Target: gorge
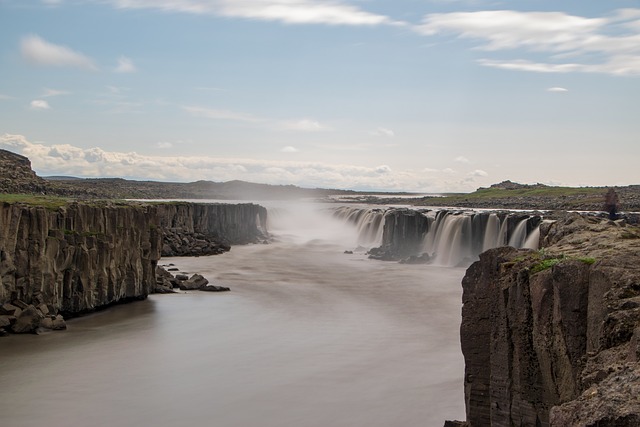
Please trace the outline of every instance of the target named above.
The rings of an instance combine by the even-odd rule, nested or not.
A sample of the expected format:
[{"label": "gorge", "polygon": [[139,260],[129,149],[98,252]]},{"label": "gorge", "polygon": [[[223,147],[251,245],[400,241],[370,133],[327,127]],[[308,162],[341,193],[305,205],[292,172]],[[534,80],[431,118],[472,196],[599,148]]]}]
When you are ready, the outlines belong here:
[{"label": "gorge", "polygon": [[[37,338],[17,334],[1,340],[0,382],[6,385],[0,405],[10,425],[32,425],[46,421],[68,425],[198,425],[214,418],[220,426],[439,425],[443,419],[466,418],[446,425],[487,426],[636,426],[640,421],[639,387],[640,323],[640,230],[623,219],[612,221],[598,215],[474,210],[284,204],[268,206],[173,202],[61,201],[52,199],[35,203],[3,202],[0,206],[0,329],[15,332],[62,328],[61,314],[71,326],[64,334],[44,334]],[[173,296],[153,295],[160,257],[185,273],[200,272],[216,284],[233,286],[234,291],[216,298],[187,291]],[[160,384],[167,384],[190,398],[177,409]],[[130,300],[144,300],[74,320],[68,318]],[[239,246],[219,257],[198,256],[227,252],[230,245],[267,241],[271,244]],[[36,318],[36,323],[17,321]]]}]

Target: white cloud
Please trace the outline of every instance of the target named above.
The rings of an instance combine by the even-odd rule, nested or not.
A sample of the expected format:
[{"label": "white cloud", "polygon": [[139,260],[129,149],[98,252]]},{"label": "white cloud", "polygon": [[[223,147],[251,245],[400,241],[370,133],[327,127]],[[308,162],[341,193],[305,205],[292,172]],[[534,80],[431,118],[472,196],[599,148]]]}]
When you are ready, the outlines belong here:
[{"label": "white cloud", "polygon": [[284,146],[280,151],[284,153],[294,153],[299,151],[298,149],[292,146]]},{"label": "white cloud", "polygon": [[375,172],[379,174],[388,174],[392,172],[391,168],[389,166],[385,165],[381,165],[375,168]]},{"label": "white cloud", "polygon": [[287,121],[281,122],[279,128],[286,130],[298,131],[309,132],[317,132],[327,130],[329,129],[322,125],[318,121],[307,119],[300,119],[302,120]]},{"label": "white cloud", "polygon": [[378,136],[395,137],[395,134],[393,130],[386,128],[383,127],[379,127],[369,133],[374,136]]},{"label": "white cloud", "polygon": [[0,100],[7,100],[14,99],[13,97],[3,94],[0,93]]},{"label": "white cloud", "polygon": [[156,147],[160,149],[168,149],[173,147],[173,144],[174,143],[161,141],[156,143]]},{"label": "white cloud", "polygon": [[183,106],[182,109],[193,116],[216,120],[236,121],[260,125],[268,129],[272,129],[286,131],[315,132],[326,131],[331,129],[315,120],[307,119],[279,121],[242,112],[222,109],[214,109],[196,106]]},{"label": "white cloud", "polygon": [[478,169],[469,173],[468,175],[472,177],[487,177],[488,175],[488,173],[487,172],[483,170]]},{"label": "white cloud", "polygon": [[44,88],[44,93],[40,96],[43,97],[52,97],[57,96],[66,95],[70,94],[70,92],[62,90],[50,89]]},{"label": "white cloud", "polygon": [[65,46],[53,44],[36,35],[30,35],[23,38],[21,42],[21,54],[27,61],[36,65],[47,66],[70,67],[75,67],[90,70],[98,70],[92,59]]},{"label": "white cloud", "polygon": [[455,162],[467,164],[470,163],[470,160],[463,156],[459,156],[454,159]]},{"label": "white cloud", "polygon": [[549,92],[557,92],[559,93],[568,92],[568,89],[561,87],[551,87],[546,89]]},{"label": "white cloud", "polygon": [[129,58],[122,56],[118,59],[118,65],[115,67],[114,72],[119,73],[132,73],[137,71],[137,69],[133,63],[133,61]]},{"label": "white cloud", "polygon": [[347,164],[332,164],[304,161],[278,161],[244,158],[219,158],[203,156],[144,155],[133,152],[110,152],[98,147],[90,148],[81,148],[68,144],[48,144],[44,142],[31,142],[22,135],[0,135],[0,146],[28,157],[39,175],[71,175],[85,177],[125,177],[137,179],[151,179],[165,181],[195,181],[200,180],[225,181],[238,179],[247,181],[272,184],[290,184],[314,188],[345,188],[428,192],[451,191],[470,191],[474,189],[452,170],[435,172],[425,181],[424,171],[393,170],[387,165],[366,167]]},{"label": "white cloud", "polygon": [[[417,31],[429,36],[452,34],[460,38],[476,40],[480,43],[475,49],[487,51],[521,51],[518,55],[525,55],[530,52],[549,56],[547,61],[533,61],[525,58],[503,59],[499,60],[484,58],[478,61],[482,66],[522,71],[556,73],[579,72],[602,73],[617,75],[640,75],[640,19],[640,9],[625,9],[616,11],[612,16],[592,18],[571,15],[561,12],[523,12],[507,10],[443,13],[426,15],[422,24],[416,27]],[[574,61],[569,63],[558,61],[564,57],[573,57]]]},{"label": "white cloud", "polygon": [[265,120],[245,113],[226,110],[215,109],[193,106],[183,106],[182,109],[195,117],[202,117],[217,120],[226,120],[246,122],[254,123],[263,121]]},{"label": "white cloud", "polygon": [[176,12],[196,14],[205,14],[268,21],[276,21],[288,24],[317,24],[363,26],[369,26],[385,24],[394,25],[402,25],[403,23],[391,20],[388,16],[371,13],[339,0],[330,1],[308,0],[224,0],[109,0],[116,8],[141,9],[156,9],[168,12]]},{"label": "white cloud", "polygon": [[47,101],[43,100],[32,100],[30,104],[30,108],[34,110],[46,110],[51,108]]}]

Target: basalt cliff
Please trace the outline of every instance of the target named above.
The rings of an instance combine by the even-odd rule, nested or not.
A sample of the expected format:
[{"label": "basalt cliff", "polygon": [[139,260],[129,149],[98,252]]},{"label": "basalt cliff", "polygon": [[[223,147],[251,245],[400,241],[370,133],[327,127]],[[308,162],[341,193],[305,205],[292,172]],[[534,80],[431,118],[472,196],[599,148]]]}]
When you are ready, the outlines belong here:
[{"label": "basalt cliff", "polygon": [[640,230],[621,222],[570,214],[552,223],[541,224],[540,250],[519,250],[507,247],[492,249],[480,255],[480,259],[469,268],[463,280],[463,299],[461,341],[466,366],[464,383],[467,418],[466,423],[447,423],[475,427],[502,426],[612,427],[639,426],[640,420]]},{"label": "basalt cliff", "polygon": [[91,202],[61,202],[56,200],[47,205],[31,205],[24,203],[0,203],[0,332],[31,332],[41,326],[53,329],[61,325],[61,315],[73,315],[98,309],[115,303],[144,298],[156,289],[156,268],[161,255],[202,255],[222,252],[229,249],[230,244],[259,241],[265,238],[266,208],[252,204],[229,205],[223,204]]}]

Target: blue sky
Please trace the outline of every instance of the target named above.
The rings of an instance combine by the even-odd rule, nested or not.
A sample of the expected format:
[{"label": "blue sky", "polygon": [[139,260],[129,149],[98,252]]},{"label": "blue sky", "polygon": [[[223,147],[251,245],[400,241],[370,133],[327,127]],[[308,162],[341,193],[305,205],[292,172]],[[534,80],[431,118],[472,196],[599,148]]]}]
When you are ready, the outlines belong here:
[{"label": "blue sky", "polygon": [[0,147],[29,156],[39,175],[112,176],[170,181],[241,180],[312,187],[431,192],[468,191],[508,179],[520,182],[578,186],[638,184],[640,152],[640,1],[591,1],[373,0],[0,0]]}]

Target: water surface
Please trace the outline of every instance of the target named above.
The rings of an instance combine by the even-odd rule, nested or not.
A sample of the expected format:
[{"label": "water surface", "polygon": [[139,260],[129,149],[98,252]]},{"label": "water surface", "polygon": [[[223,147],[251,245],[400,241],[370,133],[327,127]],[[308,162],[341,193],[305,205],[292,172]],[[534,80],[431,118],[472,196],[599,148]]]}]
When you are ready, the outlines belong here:
[{"label": "water surface", "polygon": [[227,254],[211,257],[162,259],[161,264],[174,263],[181,271],[201,273],[213,283],[232,287],[228,293],[183,292],[175,295],[153,295],[146,301],[120,306],[68,322],[69,330],[36,336],[14,336],[0,339],[0,410],[3,426],[107,426],[326,427],[442,426],[444,419],[464,419],[462,375],[464,367],[459,344],[460,303],[463,269],[369,261],[363,253],[345,254],[347,232],[331,226],[332,231],[300,232],[306,225],[288,221],[272,224],[279,241],[269,245],[236,246]]}]

